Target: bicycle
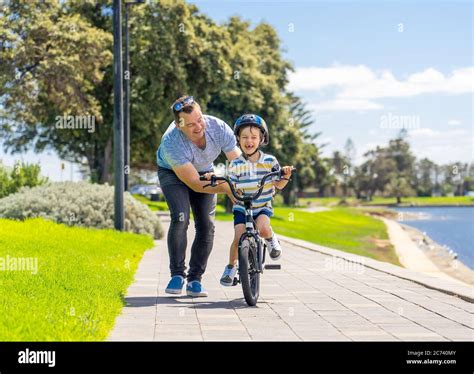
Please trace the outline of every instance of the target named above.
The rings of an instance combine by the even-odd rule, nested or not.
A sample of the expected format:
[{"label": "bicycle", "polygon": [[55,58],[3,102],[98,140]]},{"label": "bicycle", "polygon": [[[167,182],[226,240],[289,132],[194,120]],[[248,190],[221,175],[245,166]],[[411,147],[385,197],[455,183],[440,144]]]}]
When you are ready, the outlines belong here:
[{"label": "bicycle", "polygon": [[[281,265],[277,264],[265,265],[265,256],[267,249],[267,244],[260,236],[253,218],[252,207],[253,201],[258,199],[261,194],[267,180],[277,176],[280,180],[283,176],[283,169],[270,172],[263,177],[258,184],[258,190],[251,195],[241,195],[237,193],[231,181],[226,177],[211,176],[210,183],[203,187],[216,186],[218,181],[228,182],[234,198],[244,203],[245,211],[245,231],[239,239],[238,250],[238,277],[234,278],[234,285],[241,283],[245,300],[249,306],[255,306],[258,300],[260,289],[260,274],[262,274],[264,269],[281,269]],[[207,180],[204,175],[199,177],[201,181]],[[293,167],[292,172],[297,171]]]}]

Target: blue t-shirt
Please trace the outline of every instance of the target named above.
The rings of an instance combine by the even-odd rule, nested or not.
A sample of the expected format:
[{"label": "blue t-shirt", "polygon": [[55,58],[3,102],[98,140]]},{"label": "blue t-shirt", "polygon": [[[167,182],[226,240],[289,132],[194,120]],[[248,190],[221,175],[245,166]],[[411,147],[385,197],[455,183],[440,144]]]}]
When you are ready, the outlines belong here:
[{"label": "blue t-shirt", "polygon": [[236,147],[236,140],[232,129],[223,121],[215,117],[207,115],[203,115],[206,125],[205,131],[206,143],[205,149],[201,149],[189,140],[176,126],[174,120],[169,126],[162,138],[157,153],[157,162],[159,167],[170,169],[190,162],[198,172],[206,172],[213,169],[213,163],[221,152],[228,152],[232,150]]}]

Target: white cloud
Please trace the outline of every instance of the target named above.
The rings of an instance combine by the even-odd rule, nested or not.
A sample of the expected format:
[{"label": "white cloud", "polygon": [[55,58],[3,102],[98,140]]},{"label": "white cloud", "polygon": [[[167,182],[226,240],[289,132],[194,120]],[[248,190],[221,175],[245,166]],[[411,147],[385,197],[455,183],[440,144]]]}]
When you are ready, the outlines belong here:
[{"label": "white cloud", "polygon": [[457,126],[461,124],[461,122],[460,121],[455,119],[452,119],[450,120],[446,123],[450,126]]},{"label": "white cloud", "polygon": [[439,93],[453,95],[473,92],[474,68],[466,68],[454,70],[450,76],[446,76],[432,68],[428,68],[421,72],[410,75],[406,80],[397,80],[390,71],[385,71],[375,79],[367,82],[362,85],[346,85],[340,96],[350,98],[354,97],[370,99],[392,97],[411,97],[424,94]]},{"label": "white cloud", "polygon": [[324,88],[332,86],[342,86],[355,85],[376,79],[373,72],[368,68],[362,65],[356,66],[349,66],[333,65],[332,67],[326,68],[313,67],[305,68],[297,68],[295,72],[290,73],[289,79],[290,83],[289,86],[290,90],[304,90],[317,91]]},{"label": "white cloud", "polygon": [[299,68],[294,72],[290,74],[290,80],[289,89],[296,91],[319,91],[325,88],[334,87],[341,89],[338,95],[339,98],[356,99],[370,99],[390,97],[409,97],[429,93],[460,94],[474,92],[474,67],[467,67],[454,70],[449,75],[445,75],[431,67],[419,72],[410,75],[405,79],[397,79],[390,70],[374,71],[363,65],[354,66],[342,65],[333,65],[332,67],[324,68],[315,67]]},{"label": "white cloud", "polygon": [[383,106],[374,102],[368,100],[346,99],[336,99],[317,103],[310,105],[309,108],[318,112],[327,111],[342,111],[346,110],[363,111],[379,109],[383,109]]},{"label": "white cloud", "polygon": [[442,130],[444,131],[429,129],[431,128],[421,128],[417,129],[409,130],[409,136],[416,138],[431,138],[444,139],[448,138],[452,140],[464,137],[469,136],[469,133],[465,130]]},{"label": "white cloud", "polygon": [[438,163],[443,164],[453,161],[464,160],[466,161],[474,159],[473,138],[473,132],[461,129],[441,130],[437,130],[426,128],[419,129],[409,130],[408,135],[408,139],[412,145],[412,148],[417,158],[426,157]]},{"label": "white cloud", "polygon": [[[320,112],[325,111],[344,111],[351,110],[362,111],[383,109],[383,105],[372,100],[376,99],[394,97],[411,97],[424,94],[437,93],[452,95],[470,93],[474,91],[474,67],[467,67],[454,70],[447,76],[431,67],[419,72],[414,73],[403,79],[397,79],[390,70],[375,71],[363,65],[352,66],[336,64],[328,68],[314,67],[299,68],[289,76],[290,80],[289,89],[293,91],[310,91],[322,93],[324,100],[312,104],[312,109]],[[327,89],[336,89],[335,94],[329,95]]]}]

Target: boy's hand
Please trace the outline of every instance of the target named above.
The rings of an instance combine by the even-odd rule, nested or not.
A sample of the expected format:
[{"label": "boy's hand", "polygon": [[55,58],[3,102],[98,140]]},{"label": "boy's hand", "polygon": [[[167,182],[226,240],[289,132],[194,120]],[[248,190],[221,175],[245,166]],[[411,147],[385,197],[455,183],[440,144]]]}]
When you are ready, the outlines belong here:
[{"label": "boy's hand", "polygon": [[289,179],[291,177],[292,173],[292,167],[294,166],[284,166],[283,168],[282,166],[283,176],[284,177]]}]

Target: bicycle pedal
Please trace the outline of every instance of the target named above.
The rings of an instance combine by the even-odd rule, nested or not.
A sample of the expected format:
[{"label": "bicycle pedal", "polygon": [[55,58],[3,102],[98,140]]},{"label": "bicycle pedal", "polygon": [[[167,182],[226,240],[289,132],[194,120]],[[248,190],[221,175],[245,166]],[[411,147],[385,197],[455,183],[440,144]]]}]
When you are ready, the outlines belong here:
[{"label": "bicycle pedal", "polygon": [[233,286],[236,286],[239,282],[240,281],[236,278],[238,277],[234,277],[233,282]]},{"label": "bicycle pedal", "polygon": [[281,264],[266,264],[264,268],[266,270],[280,270],[281,268]]}]

